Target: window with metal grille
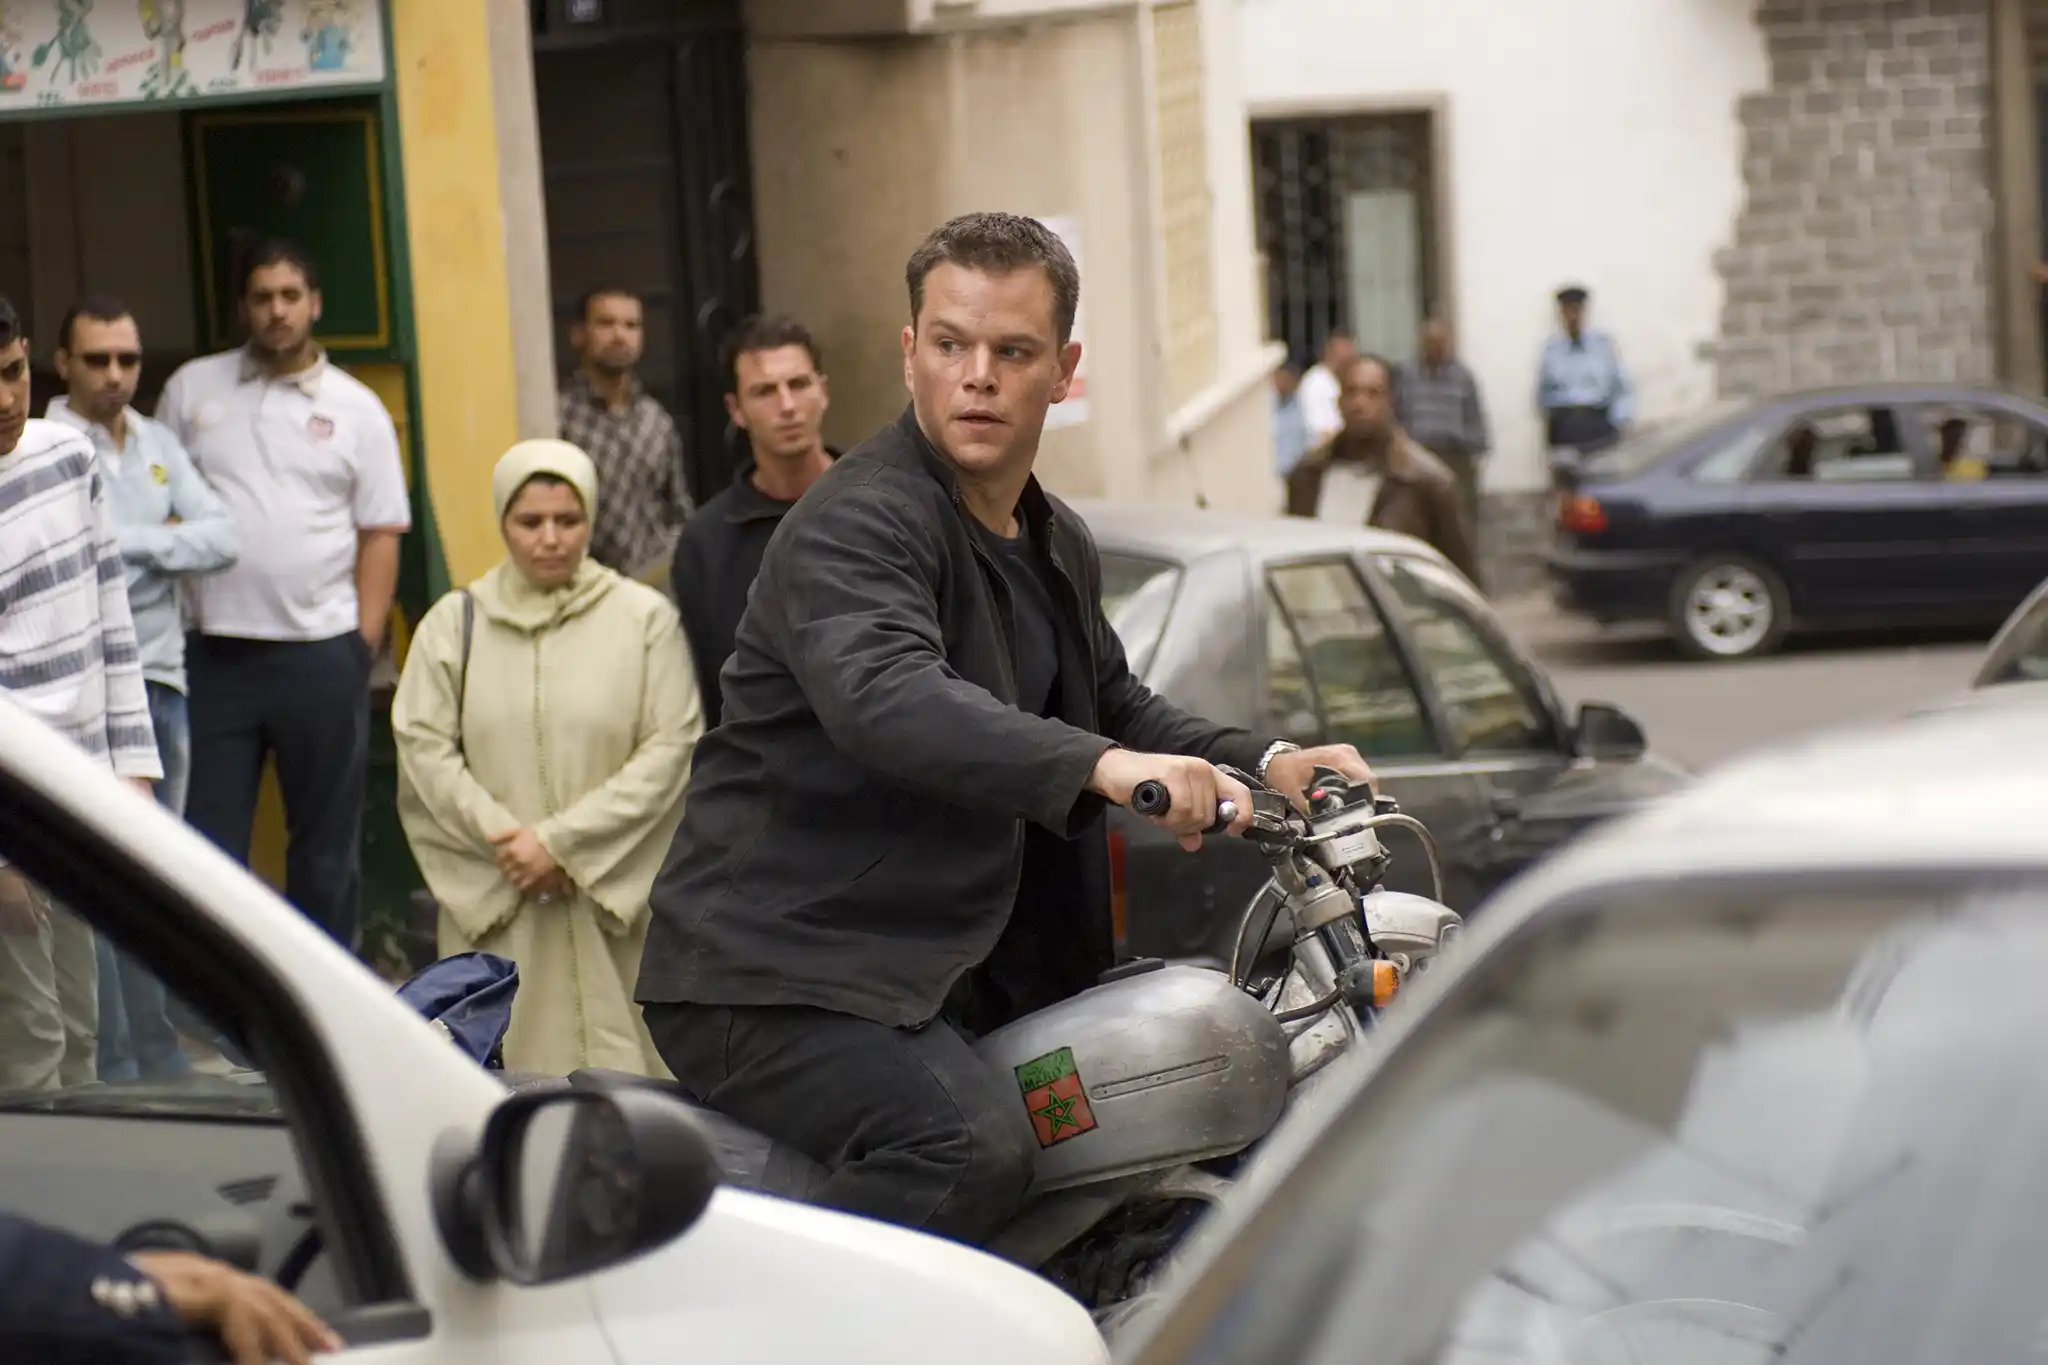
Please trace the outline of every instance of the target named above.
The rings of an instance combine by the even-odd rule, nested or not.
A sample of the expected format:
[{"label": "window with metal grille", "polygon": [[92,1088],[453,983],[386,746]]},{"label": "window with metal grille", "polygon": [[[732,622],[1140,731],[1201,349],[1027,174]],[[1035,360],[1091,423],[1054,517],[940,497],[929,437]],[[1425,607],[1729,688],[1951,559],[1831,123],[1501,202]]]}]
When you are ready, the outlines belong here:
[{"label": "window with metal grille", "polygon": [[1435,235],[1433,142],[1430,115],[1418,112],[1348,117],[1259,120],[1252,125],[1255,222],[1266,274],[1264,291],[1270,337],[1284,341],[1297,361],[1312,361],[1333,329],[1350,329],[1363,347],[1400,359],[1412,354],[1418,323],[1440,303],[1439,255]]}]

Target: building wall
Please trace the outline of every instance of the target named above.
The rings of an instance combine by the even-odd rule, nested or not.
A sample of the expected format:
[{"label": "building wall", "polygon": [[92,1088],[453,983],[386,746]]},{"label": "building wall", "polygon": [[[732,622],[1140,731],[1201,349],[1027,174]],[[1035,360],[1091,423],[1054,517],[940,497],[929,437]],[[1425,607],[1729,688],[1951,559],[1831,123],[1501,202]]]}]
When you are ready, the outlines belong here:
[{"label": "building wall", "polygon": [[1534,395],[1537,350],[1554,325],[1553,292],[1566,281],[1584,282],[1593,292],[1597,323],[1615,334],[1652,417],[1681,412],[1711,397],[1716,375],[1706,348],[1719,338],[1724,289],[1713,265],[1743,204],[1743,135],[1736,104],[1769,79],[1764,44],[1745,0],[1576,0],[1566,22],[1557,7],[1474,0],[1241,0],[1238,31],[1244,93],[1251,115],[1440,109],[1438,175],[1448,178],[1440,233],[1447,301],[1464,355],[1484,386],[1497,434],[1485,481],[1495,493],[1541,488],[1544,466]]},{"label": "building wall", "polygon": [[1136,5],[1049,22],[1024,21],[941,34],[873,36],[857,43],[755,31],[749,62],[756,215],[764,304],[806,319],[821,338],[833,392],[828,437],[844,445],[860,440],[905,404],[899,334],[908,316],[902,264],[925,232],[955,213],[986,209],[1077,218],[1082,252],[1087,420],[1046,433],[1038,469],[1051,487],[1068,495],[1187,501],[1200,494],[1215,505],[1262,509],[1270,503],[1270,430],[1264,420],[1211,430],[1264,380],[1246,243],[1250,234],[1241,106],[1233,106],[1235,70],[1215,56],[1214,0],[1194,4]]},{"label": "building wall", "polygon": [[489,499],[489,476],[499,456],[545,415],[553,393],[552,355],[543,321],[548,313],[544,239],[535,227],[538,216],[537,141],[532,131],[530,56],[507,18],[525,24],[522,0],[434,0],[433,4],[396,4],[391,19],[427,490],[451,580],[466,583],[501,558],[504,551]]},{"label": "building wall", "polygon": [[1741,102],[1746,198],[1732,244],[1718,259],[1727,288],[1720,343],[1713,352],[1722,392],[1738,396],[1871,379],[1992,381],[1997,369],[1996,317],[1992,305],[1994,203],[1987,5],[1959,0],[1765,0],[1755,12],[1771,57],[1767,85]]}]

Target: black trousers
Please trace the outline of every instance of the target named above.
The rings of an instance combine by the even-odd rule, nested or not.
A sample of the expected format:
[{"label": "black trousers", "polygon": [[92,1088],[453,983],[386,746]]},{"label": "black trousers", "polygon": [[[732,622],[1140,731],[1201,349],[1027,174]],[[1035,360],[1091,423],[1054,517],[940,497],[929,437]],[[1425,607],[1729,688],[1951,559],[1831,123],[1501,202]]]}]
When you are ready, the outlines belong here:
[{"label": "black trousers", "polygon": [[981,1246],[1014,1217],[1030,1184],[1037,1147],[1017,1084],[979,1061],[964,1038],[941,1020],[915,1033],[832,1012],[803,1008],[648,1004],[643,1013],[659,1052],[682,1086],[707,1106],[811,1158],[832,1173],[813,1202]]},{"label": "black trousers", "polygon": [[313,642],[282,642],[195,635],[188,638],[192,768],[186,814],[189,824],[246,866],[264,761],[274,759],[285,810],[287,833],[286,898],[346,947],[356,949],[360,933],[360,846],[369,724],[367,683],[373,655],[359,633]]}]

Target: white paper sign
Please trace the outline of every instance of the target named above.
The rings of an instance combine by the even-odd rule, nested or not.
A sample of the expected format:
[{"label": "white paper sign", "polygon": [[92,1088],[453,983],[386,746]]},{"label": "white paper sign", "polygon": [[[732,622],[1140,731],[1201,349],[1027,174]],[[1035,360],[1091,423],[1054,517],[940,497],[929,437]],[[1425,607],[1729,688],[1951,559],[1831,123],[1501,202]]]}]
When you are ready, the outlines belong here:
[{"label": "white paper sign", "polygon": [[[1049,409],[1045,429],[1054,429],[1081,424],[1087,420],[1089,413],[1087,376],[1090,366],[1084,343],[1082,358],[1065,400]],[[1068,215],[1042,216],[1038,220],[1062,239],[1082,271],[1083,301],[1077,310],[1071,341],[1084,341],[1086,275],[1081,246],[1078,219]]]},{"label": "white paper sign", "polygon": [[387,74],[380,0],[0,0],[0,117],[22,110],[193,100],[282,90],[378,86]]}]

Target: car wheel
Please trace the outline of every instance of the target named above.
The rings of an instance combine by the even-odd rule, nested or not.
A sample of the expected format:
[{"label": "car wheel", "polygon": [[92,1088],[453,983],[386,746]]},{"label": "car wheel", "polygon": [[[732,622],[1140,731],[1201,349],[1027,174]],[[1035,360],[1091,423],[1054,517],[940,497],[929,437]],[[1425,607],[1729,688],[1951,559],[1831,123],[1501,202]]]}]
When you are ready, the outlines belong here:
[{"label": "car wheel", "polygon": [[1771,569],[1748,558],[1731,555],[1703,559],[1681,574],[1671,596],[1668,617],[1671,631],[1684,652],[1695,658],[1721,660],[1751,658],[1773,652],[1781,642],[1789,625],[1789,607],[1783,583]]}]

